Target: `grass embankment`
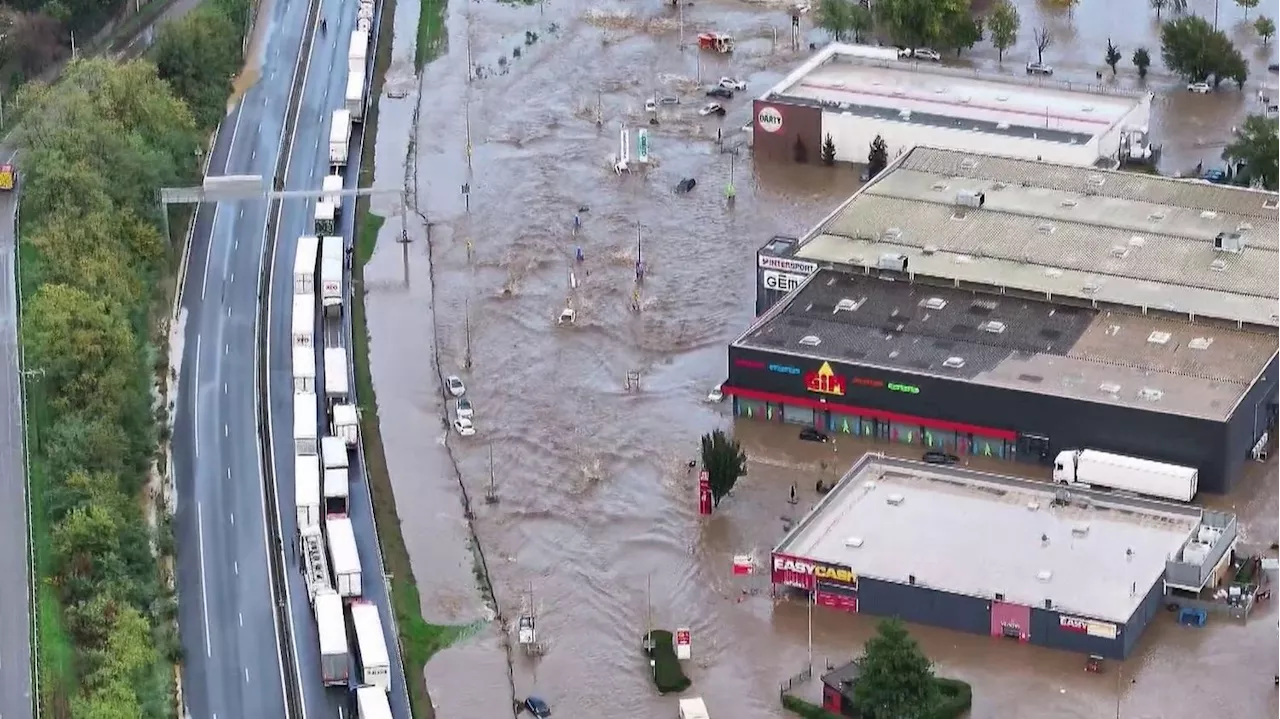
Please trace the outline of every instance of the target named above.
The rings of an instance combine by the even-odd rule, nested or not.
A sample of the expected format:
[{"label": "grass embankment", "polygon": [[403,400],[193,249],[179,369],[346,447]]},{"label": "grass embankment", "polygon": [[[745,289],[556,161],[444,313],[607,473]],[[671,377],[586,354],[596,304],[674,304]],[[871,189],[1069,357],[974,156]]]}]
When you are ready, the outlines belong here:
[{"label": "grass embankment", "polygon": [[[364,295],[364,267],[373,255],[384,218],[370,211],[368,197],[360,197],[356,205],[355,250],[352,272],[354,287],[352,313],[353,359],[366,465],[385,568],[391,578],[391,601],[400,635],[401,652],[413,714],[420,719],[433,719],[434,713],[424,675],[425,664],[437,652],[447,647],[465,631],[466,627],[434,625],[422,618],[420,597],[403,537],[381,436],[377,399],[371,377],[368,328]],[[375,152],[380,96],[390,62],[396,0],[384,0],[375,54],[374,76],[370,90],[371,102],[366,115],[359,185],[372,186],[374,178]],[[443,0],[422,0],[422,11],[415,52],[415,64],[418,70],[438,51],[443,33],[443,17],[447,2]]]}]

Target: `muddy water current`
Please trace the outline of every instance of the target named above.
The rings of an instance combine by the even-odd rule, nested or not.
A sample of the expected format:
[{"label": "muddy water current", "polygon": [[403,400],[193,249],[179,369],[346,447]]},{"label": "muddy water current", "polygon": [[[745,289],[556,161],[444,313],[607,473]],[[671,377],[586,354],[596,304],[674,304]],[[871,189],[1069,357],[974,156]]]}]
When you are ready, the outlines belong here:
[{"label": "muddy water current", "polygon": [[[509,714],[512,695],[538,693],[561,717],[675,716],[675,699],[658,697],[638,648],[646,627],[692,627],[694,660],[686,668],[714,715],[738,719],[779,716],[778,683],[808,663],[803,606],[772,605],[766,577],[732,577],[731,556],[751,552],[765,560],[784,522],[816,500],[802,489],[822,472],[833,478],[865,448],[842,446],[838,454],[816,453],[793,440],[793,432],[739,422],[735,430],[752,456],[750,474],[712,520],[697,517],[687,465],[700,434],[733,423],[726,407],[701,400],[725,376],[725,346],[753,315],[753,251],[773,234],[799,234],[857,188],[856,170],[755,166],[746,147],[729,154],[714,142],[721,127],[727,147],[738,145],[751,114],[746,97],[729,101],[725,120],[703,118],[697,79],[742,76],[753,89],[768,87],[805,56],[788,49],[787,16],[779,7],[715,1],[685,7],[687,44],[700,29],[730,30],[740,40],[733,58],[680,51],[676,11],[652,2],[587,3],[581,0],[526,6],[455,2],[448,13],[449,51],[414,77],[412,35],[417,19],[416,3],[399,2],[393,62],[382,101],[374,185],[408,187],[410,202],[375,197],[374,209],[387,217],[376,255],[366,270],[372,367],[396,498],[425,611],[433,622],[469,622],[491,616],[479,588],[460,496],[465,487],[501,614],[510,621],[531,591],[547,653],[541,659],[516,654],[510,671],[499,624],[440,654],[427,667],[433,697],[443,718],[488,719]],[[919,627],[914,629],[941,672],[975,684],[974,717],[1191,716],[1231,706],[1233,716],[1276,715],[1275,691],[1264,679],[1276,663],[1275,619],[1267,607],[1249,626],[1222,626],[1191,635],[1170,626],[1155,628],[1139,657],[1103,677],[1084,674],[1080,657]],[[642,127],[645,97],[677,95],[681,104],[662,109],[647,171],[617,177],[612,170],[619,126]],[[873,620],[818,611],[813,615],[814,662],[841,661],[858,652]],[[474,438],[449,433],[441,375],[460,375],[476,408]],[[1102,8],[1078,7],[1074,42],[1103,45],[1085,52],[1062,40],[1062,61],[1074,59],[1091,78],[1105,42],[1083,19]],[[1258,532],[1275,536],[1275,475],[1240,510],[1271,518]],[[638,243],[648,270],[635,296],[634,265]],[[566,302],[577,311],[575,327],[557,327]],[[482,501],[490,478],[490,453],[499,502]],[[699,185],[687,195],[672,192],[677,181],[692,176]],[[787,486],[801,480],[801,505],[786,503]],[[468,83],[468,48],[481,77]],[[641,388],[628,392],[627,372],[638,372]],[[978,64],[990,64],[985,50],[974,53]]]}]

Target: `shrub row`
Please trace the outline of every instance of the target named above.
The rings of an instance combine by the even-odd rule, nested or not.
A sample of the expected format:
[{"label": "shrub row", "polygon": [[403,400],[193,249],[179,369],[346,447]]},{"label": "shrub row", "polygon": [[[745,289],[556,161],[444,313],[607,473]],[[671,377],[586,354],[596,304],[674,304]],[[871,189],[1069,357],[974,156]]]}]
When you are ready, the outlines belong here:
[{"label": "shrub row", "polygon": [[[935,681],[941,698],[936,708],[921,719],[957,719],[970,710],[972,702],[972,690],[969,684],[960,680],[938,677]],[[784,708],[804,719],[844,719],[839,715],[835,714],[818,705],[803,700],[790,694],[782,696],[782,703]]]}]

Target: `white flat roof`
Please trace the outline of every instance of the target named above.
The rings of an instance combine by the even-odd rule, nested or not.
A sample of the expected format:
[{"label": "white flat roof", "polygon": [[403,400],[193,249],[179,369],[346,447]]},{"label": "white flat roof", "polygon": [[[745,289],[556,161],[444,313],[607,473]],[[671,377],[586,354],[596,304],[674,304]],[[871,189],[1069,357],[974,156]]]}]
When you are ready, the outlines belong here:
[{"label": "white flat roof", "polygon": [[[1091,492],[1071,491],[1069,503],[1055,503],[1055,488],[1049,484],[889,458],[868,456],[858,462],[839,484],[775,549],[780,553],[846,566],[859,576],[904,583],[914,574],[916,585],[961,594],[991,598],[1000,592],[1007,602],[1039,607],[1049,598],[1057,611],[1119,623],[1126,623],[1151,586],[1163,577],[1166,559],[1174,557],[1201,522],[1199,508]],[[854,537],[862,541],[859,547],[848,546]]]}]

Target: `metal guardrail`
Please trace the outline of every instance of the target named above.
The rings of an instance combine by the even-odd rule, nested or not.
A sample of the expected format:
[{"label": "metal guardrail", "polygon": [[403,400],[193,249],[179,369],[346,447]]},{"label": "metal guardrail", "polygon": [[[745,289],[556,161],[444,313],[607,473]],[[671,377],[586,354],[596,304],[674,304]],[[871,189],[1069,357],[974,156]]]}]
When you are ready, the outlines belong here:
[{"label": "metal guardrail", "polygon": [[39,611],[38,590],[39,574],[34,543],[33,512],[31,496],[30,455],[30,423],[28,418],[27,367],[25,355],[25,345],[21,340],[22,297],[20,263],[20,200],[16,186],[13,191],[14,204],[12,281],[15,308],[14,331],[17,362],[19,394],[23,427],[22,453],[24,477],[23,491],[24,495],[27,543],[30,650],[30,677],[32,717],[41,718],[39,650]]}]

